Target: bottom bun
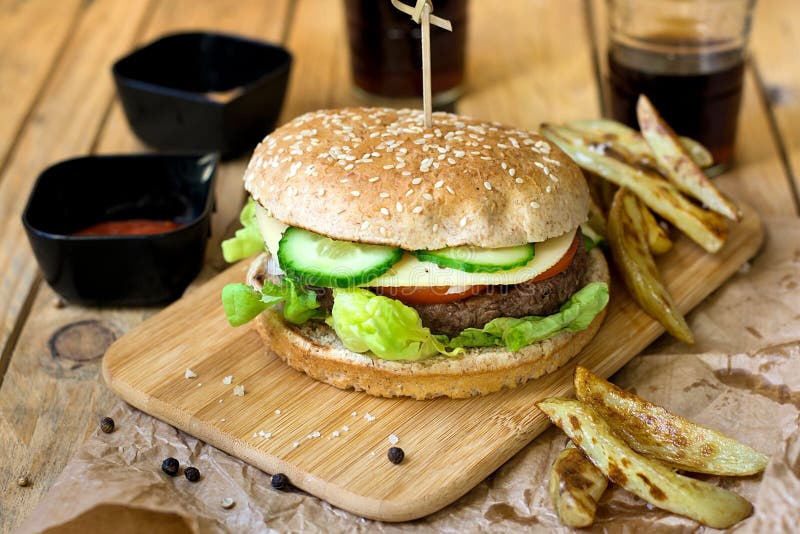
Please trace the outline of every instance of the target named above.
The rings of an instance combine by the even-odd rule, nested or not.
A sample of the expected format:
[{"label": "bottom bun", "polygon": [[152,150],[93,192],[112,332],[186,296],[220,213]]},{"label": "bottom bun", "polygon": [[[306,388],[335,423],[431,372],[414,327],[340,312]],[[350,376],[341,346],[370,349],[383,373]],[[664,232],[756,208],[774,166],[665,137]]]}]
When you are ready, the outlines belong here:
[{"label": "bottom bun", "polygon": [[[283,320],[280,311],[267,310],[254,322],[269,351],[283,360],[290,366],[318,380],[342,389],[351,389],[382,397],[406,396],[421,400],[444,396],[454,398],[464,398],[496,392],[504,388],[514,388],[530,380],[552,372],[565,364],[586,346],[598,331],[606,313],[607,306],[586,329],[576,332],[562,332],[550,338],[513,352],[497,347],[468,348],[458,357],[437,356],[417,362],[388,361],[353,352],[345,348],[333,329],[321,322],[310,321],[302,325],[292,325]],[[595,248],[590,252],[585,282],[609,282],[609,269],[602,252]]]}]

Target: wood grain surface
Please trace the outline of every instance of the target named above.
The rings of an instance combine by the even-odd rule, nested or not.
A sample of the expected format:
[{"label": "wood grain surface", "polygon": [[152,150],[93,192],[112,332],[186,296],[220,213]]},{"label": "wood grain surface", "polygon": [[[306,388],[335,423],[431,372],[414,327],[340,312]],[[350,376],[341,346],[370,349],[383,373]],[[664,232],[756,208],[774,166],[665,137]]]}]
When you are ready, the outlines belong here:
[{"label": "wood grain surface", "polygon": [[[544,398],[571,394],[571,372],[578,363],[606,377],[614,373],[662,333],[664,328],[645,314],[618,284],[614,284],[608,315],[599,333],[577,357],[556,372],[512,390],[464,400],[438,399],[426,401],[375,398],[360,392],[344,391],[318,382],[288,367],[267,350],[253,327],[231,328],[225,319],[219,298],[223,285],[244,279],[247,262],[238,264],[128,333],[109,348],[103,360],[103,374],[110,388],[130,404],[268,472],[287,474],[293,484],[339,507],[364,517],[388,521],[405,521],[425,516],[451,503],[485,478],[546,428],[549,422],[533,404]],[[660,269],[680,310],[687,312],[719,286],[759,249],[763,236],[760,220],[752,208],[745,207],[745,215],[720,253],[711,256],[681,237],[673,250],[660,258]],[[398,436],[407,458],[400,467],[386,460],[390,435]],[[246,388],[243,397],[233,394],[238,384]],[[198,376],[187,379],[186,370],[190,369]],[[268,440],[258,433],[270,433]]]},{"label": "wood grain surface", "polygon": [[[274,41],[286,40],[295,60],[281,121],[315,108],[357,103],[351,89],[342,2],[331,0],[154,0],[123,2],[59,0],[0,0],[0,201],[0,471],[0,533],[12,530],[37,504],[85,436],[97,429],[97,421],[117,401],[98,377],[100,359],[86,359],[97,346],[77,346],[80,361],[54,358],[49,342],[68,326],[94,320],[119,336],[158,310],[150,309],[118,310],[55,305],[56,295],[40,280],[18,217],[36,174],[59,159],[91,153],[148,151],[130,132],[113,91],[109,69],[112,61],[138,44],[171,31],[186,28],[228,31]],[[605,45],[601,0],[509,0],[501,3],[475,0],[470,3],[466,93],[457,106],[460,112],[533,128],[543,121],[599,116],[602,73],[593,66]],[[797,196],[791,185],[800,171],[800,135],[797,128],[800,103],[800,73],[797,50],[800,6],[793,0],[760,0],[756,11],[749,81],[745,88],[734,170],[720,179],[731,196],[747,199],[760,214],[797,216]],[[245,157],[221,165],[219,187],[226,187],[200,283],[221,270],[216,244],[233,225],[242,196],[238,190]],[[20,489],[13,481],[27,472],[34,484]]]}]

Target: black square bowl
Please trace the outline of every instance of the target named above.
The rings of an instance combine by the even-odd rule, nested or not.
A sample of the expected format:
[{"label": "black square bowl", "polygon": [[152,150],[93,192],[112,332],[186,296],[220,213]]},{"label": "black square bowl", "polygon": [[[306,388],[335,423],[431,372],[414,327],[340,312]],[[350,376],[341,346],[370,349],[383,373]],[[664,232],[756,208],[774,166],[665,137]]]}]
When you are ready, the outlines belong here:
[{"label": "black square bowl", "polygon": [[[149,305],[169,302],[180,296],[202,267],[205,247],[210,231],[210,220],[213,207],[213,186],[216,178],[217,158],[214,154],[192,155],[125,155],[80,157],[56,164],[43,171],[36,182],[22,217],[30,244],[46,281],[67,301],[87,305]],[[182,225],[175,230],[151,235],[72,235],[78,231],[100,222],[130,219],[171,220]]]},{"label": "black square bowl", "polygon": [[284,99],[292,58],[284,47],[219,33],[179,33],[165,36],[115,62],[112,71],[128,122],[135,133],[144,143],[163,150],[219,151],[225,157],[231,157],[250,149],[274,128]]}]

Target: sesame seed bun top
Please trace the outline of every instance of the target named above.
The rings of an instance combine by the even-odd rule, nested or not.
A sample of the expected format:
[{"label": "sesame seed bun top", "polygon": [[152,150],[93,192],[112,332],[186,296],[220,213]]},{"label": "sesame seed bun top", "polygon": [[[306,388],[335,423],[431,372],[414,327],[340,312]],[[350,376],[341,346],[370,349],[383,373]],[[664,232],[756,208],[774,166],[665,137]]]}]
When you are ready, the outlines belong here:
[{"label": "sesame seed bun top", "polygon": [[559,148],[535,133],[448,113],[433,113],[433,128],[424,128],[421,110],[377,108],[350,108],[309,112],[276,129],[258,145],[245,174],[245,188],[273,217],[289,225],[303,228],[338,239],[398,246],[408,250],[440,248],[465,244],[493,248],[543,241],[572,230],[587,219],[589,192],[581,171]]}]

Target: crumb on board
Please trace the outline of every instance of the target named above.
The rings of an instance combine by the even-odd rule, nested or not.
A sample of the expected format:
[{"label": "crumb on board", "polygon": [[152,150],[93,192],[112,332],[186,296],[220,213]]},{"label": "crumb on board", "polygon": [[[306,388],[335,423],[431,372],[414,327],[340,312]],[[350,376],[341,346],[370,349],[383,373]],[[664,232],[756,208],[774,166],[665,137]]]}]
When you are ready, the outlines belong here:
[{"label": "crumb on board", "polygon": [[374,421],[376,418],[376,417],[367,412],[364,416],[363,418],[367,421],[370,422]]},{"label": "crumb on board", "polygon": [[281,410],[280,409],[276,409],[274,413],[277,415],[280,415],[281,414]]},{"label": "crumb on board", "polygon": [[223,383],[224,384],[229,385],[232,383],[233,377],[232,375],[227,375],[229,376],[225,376],[222,381]]},{"label": "crumb on board", "polygon": [[342,430],[346,432],[349,431],[349,426],[345,425],[343,427],[342,425]]},{"label": "crumb on board", "polygon": [[390,434],[388,437],[388,440],[390,444],[394,445],[398,443],[399,442],[399,438],[394,434]]},{"label": "crumb on board", "polygon": [[359,414],[355,411],[354,411],[350,413],[352,417],[357,417],[358,415]]},{"label": "crumb on board", "polygon": [[292,443],[292,447],[295,448],[299,446],[299,442],[296,441]]},{"label": "crumb on board", "polygon": [[190,368],[186,368],[184,375],[185,379],[193,379],[197,377],[197,374],[191,369]]},{"label": "crumb on board", "polygon": [[340,436],[340,432],[337,430],[335,431],[333,431],[332,434],[333,437],[338,437]]},{"label": "crumb on board", "polygon": [[245,387],[242,385],[238,385],[233,388],[233,394],[236,396],[240,396],[240,397],[244,396],[245,392]]}]

